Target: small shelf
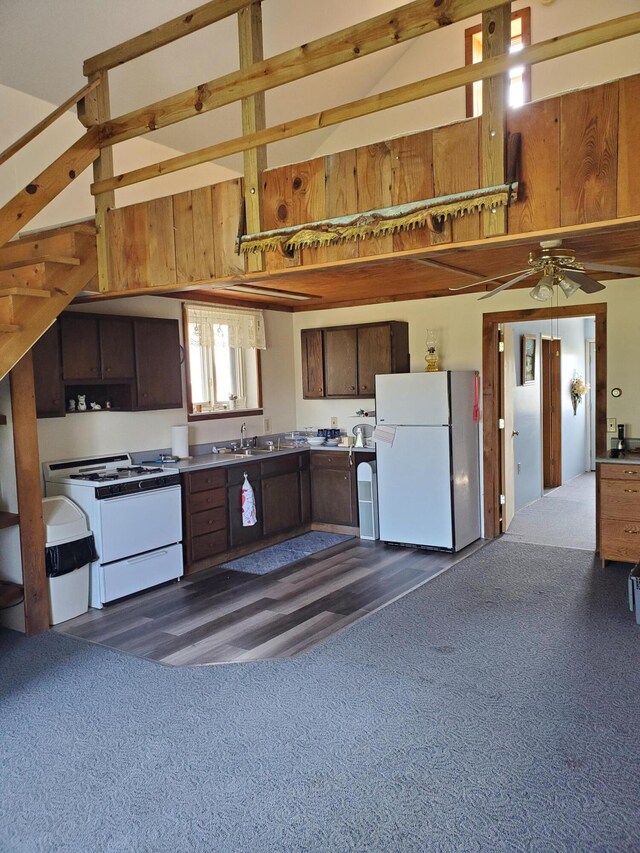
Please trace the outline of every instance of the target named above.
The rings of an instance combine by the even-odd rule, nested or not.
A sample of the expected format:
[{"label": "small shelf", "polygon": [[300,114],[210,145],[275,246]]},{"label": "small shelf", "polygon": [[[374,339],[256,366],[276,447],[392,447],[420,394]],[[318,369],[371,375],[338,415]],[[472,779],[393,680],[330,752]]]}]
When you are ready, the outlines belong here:
[{"label": "small shelf", "polygon": [[6,511],[0,511],[0,529],[11,527],[19,524],[19,516],[18,514]]},{"label": "small shelf", "polygon": [[8,608],[14,606],[22,601],[24,597],[24,591],[22,585],[10,582],[0,581],[0,609]]}]

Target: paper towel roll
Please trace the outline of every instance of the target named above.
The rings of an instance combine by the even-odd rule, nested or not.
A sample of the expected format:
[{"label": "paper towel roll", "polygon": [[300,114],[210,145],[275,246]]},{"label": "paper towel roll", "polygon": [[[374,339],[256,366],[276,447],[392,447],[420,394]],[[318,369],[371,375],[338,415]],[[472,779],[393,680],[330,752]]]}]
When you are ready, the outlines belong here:
[{"label": "paper towel roll", "polygon": [[172,455],[182,459],[189,457],[189,448],[188,425],[171,426],[171,435]]}]

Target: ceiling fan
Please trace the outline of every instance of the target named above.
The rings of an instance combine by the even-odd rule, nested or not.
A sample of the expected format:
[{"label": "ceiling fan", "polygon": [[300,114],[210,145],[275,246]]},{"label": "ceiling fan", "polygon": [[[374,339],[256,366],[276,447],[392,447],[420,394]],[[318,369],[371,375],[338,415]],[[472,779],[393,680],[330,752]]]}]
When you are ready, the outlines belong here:
[{"label": "ceiling fan", "polygon": [[483,284],[497,281],[508,275],[517,276],[501,284],[496,288],[479,298],[486,299],[535,274],[542,275],[530,293],[531,298],[540,302],[548,301],[552,298],[554,285],[558,285],[568,299],[579,289],[586,293],[594,293],[604,289],[604,285],[584,273],[585,270],[619,273],[634,276],[640,276],[640,268],[591,263],[582,263],[577,261],[573,250],[562,248],[562,240],[541,241],[541,251],[529,253],[528,268],[482,280],[458,287],[450,287],[450,291],[458,291]]}]

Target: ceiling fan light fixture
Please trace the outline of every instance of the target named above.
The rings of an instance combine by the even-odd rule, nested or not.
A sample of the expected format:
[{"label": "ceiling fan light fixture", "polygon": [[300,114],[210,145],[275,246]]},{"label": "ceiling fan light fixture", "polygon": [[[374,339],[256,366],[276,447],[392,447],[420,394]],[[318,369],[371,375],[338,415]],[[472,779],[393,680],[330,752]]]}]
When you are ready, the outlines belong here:
[{"label": "ceiling fan light fixture", "polygon": [[530,293],[531,298],[540,302],[545,302],[550,300],[553,295],[553,275],[544,275]]},{"label": "ceiling fan light fixture", "polygon": [[575,294],[578,289],[580,289],[580,284],[562,275],[557,276],[557,282],[562,290],[566,298],[568,298]]}]

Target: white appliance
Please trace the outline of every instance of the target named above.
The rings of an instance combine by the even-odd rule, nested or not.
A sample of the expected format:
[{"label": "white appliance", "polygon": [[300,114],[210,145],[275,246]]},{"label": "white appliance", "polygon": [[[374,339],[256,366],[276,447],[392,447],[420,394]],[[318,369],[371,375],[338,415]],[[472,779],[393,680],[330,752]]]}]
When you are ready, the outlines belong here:
[{"label": "white appliance", "polygon": [[392,443],[376,440],[376,450],[380,539],[390,543],[413,545],[442,550],[458,551],[480,537],[479,429],[473,417],[476,389],[476,373],[472,371],[443,371],[430,373],[388,374],[376,376],[376,412],[378,425],[392,428],[385,431]]},{"label": "white appliance", "polygon": [[134,465],[128,452],[105,456],[43,463],[46,496],[63,495],[74,501],[86,515],[89,528],[94,533],[98,560],[90,564],[90,584],[89,605],[100,609],[105,603],[183,576],[182,535],[182,517],[180,475],[177,469],[158,465]]}]

